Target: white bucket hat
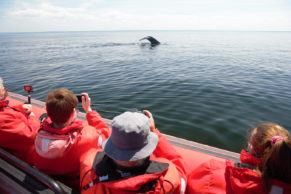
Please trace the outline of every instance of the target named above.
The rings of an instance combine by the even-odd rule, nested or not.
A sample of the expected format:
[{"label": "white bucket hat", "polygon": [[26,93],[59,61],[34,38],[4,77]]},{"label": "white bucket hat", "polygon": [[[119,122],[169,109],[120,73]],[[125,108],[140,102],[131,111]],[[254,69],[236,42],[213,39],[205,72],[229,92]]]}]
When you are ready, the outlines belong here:
[{"label": "white bucket hat", "polygon": [[123,161],[134,161],[142,159],[147,157],[151,155],[151,154],[155,149],[157,145],[158,141],[158,135],[150,131],[150,120],[147,116],[142,113],[138,112],[125,112],[120,115],[115,117],[112,122],[112,133],[110,137],[104,142],[102,146],[105,153],[110,157],[116,160]]}]

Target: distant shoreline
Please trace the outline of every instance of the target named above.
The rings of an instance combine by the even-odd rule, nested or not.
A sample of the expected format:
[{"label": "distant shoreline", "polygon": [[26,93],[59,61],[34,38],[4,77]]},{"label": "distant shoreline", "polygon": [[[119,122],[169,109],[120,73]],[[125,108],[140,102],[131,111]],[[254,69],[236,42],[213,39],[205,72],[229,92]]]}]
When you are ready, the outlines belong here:
[{"label": "distant shoreline", "polygon": [[92,31],[39,31],[35,32],[31,31],[21,32],[0,32],[0,34],[15,33],[15,34],[18,33],[78,33],[83,32],[81,33],[90,32],[274,32],[287,33],[291,32],[291,31],[283,31],[261,30],[96,30]]}]

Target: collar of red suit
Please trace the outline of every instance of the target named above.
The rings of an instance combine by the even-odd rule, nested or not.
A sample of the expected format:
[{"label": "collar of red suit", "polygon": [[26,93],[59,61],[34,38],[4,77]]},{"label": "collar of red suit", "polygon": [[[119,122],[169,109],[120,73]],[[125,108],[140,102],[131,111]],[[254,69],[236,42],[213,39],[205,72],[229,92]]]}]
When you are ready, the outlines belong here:
[{"label": "collar of red suit", "polygon": [[244,149],[241,151],[240,158],[241,162],[255,167],[260,165],[261,163],[261,159],[251,154],[245,150]]},{"label": "collar of red suit", "polygon": [[79,130],[83,128],[83,121],[78,119],[75,119],[70,125],[65,127],[61,129],[57,129],[53,127],[53,123],[48,117],[42,124],[41,130],[43,130],[60,135],[64,135],[70,132],[75,130]]},{"label": "collar of red suit", "polygon": [[0,109],[1,109],[8,106],[8,101],[6,100],[2,100],[4,101],[0,101]]}]

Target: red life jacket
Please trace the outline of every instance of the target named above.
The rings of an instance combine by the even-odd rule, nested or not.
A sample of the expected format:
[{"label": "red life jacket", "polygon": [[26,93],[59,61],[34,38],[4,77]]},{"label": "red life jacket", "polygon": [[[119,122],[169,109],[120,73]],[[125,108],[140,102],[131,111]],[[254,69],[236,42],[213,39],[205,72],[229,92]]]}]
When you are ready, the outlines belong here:
[{"label": "red life jacket", "polygon": [[78,141],[80,140],[81,136],[81,132],[83,128],[82,123],[83,121],[78,120],[73,123],[69,126],[62,129],[55,129],[50,126],[51,124],[52,123],[47,120],[45,120],[42,127],[38,132],[35,139],[35,149],[37,154],[43,158],[52,159],[60,158],[65,156]]},{"label": "red life jacket", "polygon": [[28,163],[28,164],[32,164],[33,160],[32,156],[34,151],[34,140],[36,133],[40,126],[39,122],[35,116],[28,116],[22,113],[21,108],[22,104],[16,107],[9,107],[7,101],[1,101],[0,104],[0,146],[4,148],[11,153],[22,160]]},{"label": "red life jacket", "polygon": [[[155,158],[152,154],[150,164],[147,170],[142,172],[141,174],[131,174],[131,172],[127,172],[117,173],[110,163],[108,158],[104,154],[101,149],[91,149],[86,155],[81,158],[82,163],[81,166],[81,183],[82,193],[108,193],[115,194],[142,193],[180,193],[180,184],[181,179],[175,165],[168,160],[164,158]],[[95,165],[99,165],[98,169]],[[97,173],[101,174],[98,177]]]},{"label": "red life jacket", "polygon": [[87,152],[90,148],[96,148],[101,145],[104,140],[110,136],[110,130],[102,120],[101,116],[96,111],[92,111],[87,114],[88,123],[77,119],[69,126],[67,126],[61,129],[56,129],[52,127],[52,123],[49,119],[45,120],[42,127],[39,131],[35,140],[36,150],[34,156],[34,166],[47,174],[54,175],[59,175],[65,182],[71,186],[79,185],[79,175],[80,163],[79,159],[82,154]]}]

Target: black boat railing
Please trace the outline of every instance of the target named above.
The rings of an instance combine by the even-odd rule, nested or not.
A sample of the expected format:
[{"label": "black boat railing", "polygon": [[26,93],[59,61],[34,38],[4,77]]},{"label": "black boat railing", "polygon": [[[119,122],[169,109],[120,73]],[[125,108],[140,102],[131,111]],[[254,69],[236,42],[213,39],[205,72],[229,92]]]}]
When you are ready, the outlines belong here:
[{"label": "black boat railing", "polygon": [[[36,169],[32,167],[26,163],[22,161],[6,151],[4,149],[0,148],[0,155],[1,159],[6,161],[9,165],[13,165],[15,167],[19,169],[27,175],[29,175],[31,176],[39,182],[40,182],[50,189],[52,191],[57,194],[70,193],[72,192],[65,192],[63,188],[61,187],[59,183],[58,183],[53,179],[42,173]],[[4,168],[7,168],[2,161],[1,164],[0,169],[1,167],[1,174],[5,170],[9,171],[9,168],[8,170]],[[0,185],[0,187],[3,187],[3,185]],[[12,172],[6,172],[9,173],[14,173]],[[8,176],[12,176],[14,175],[10,175]]]}]

